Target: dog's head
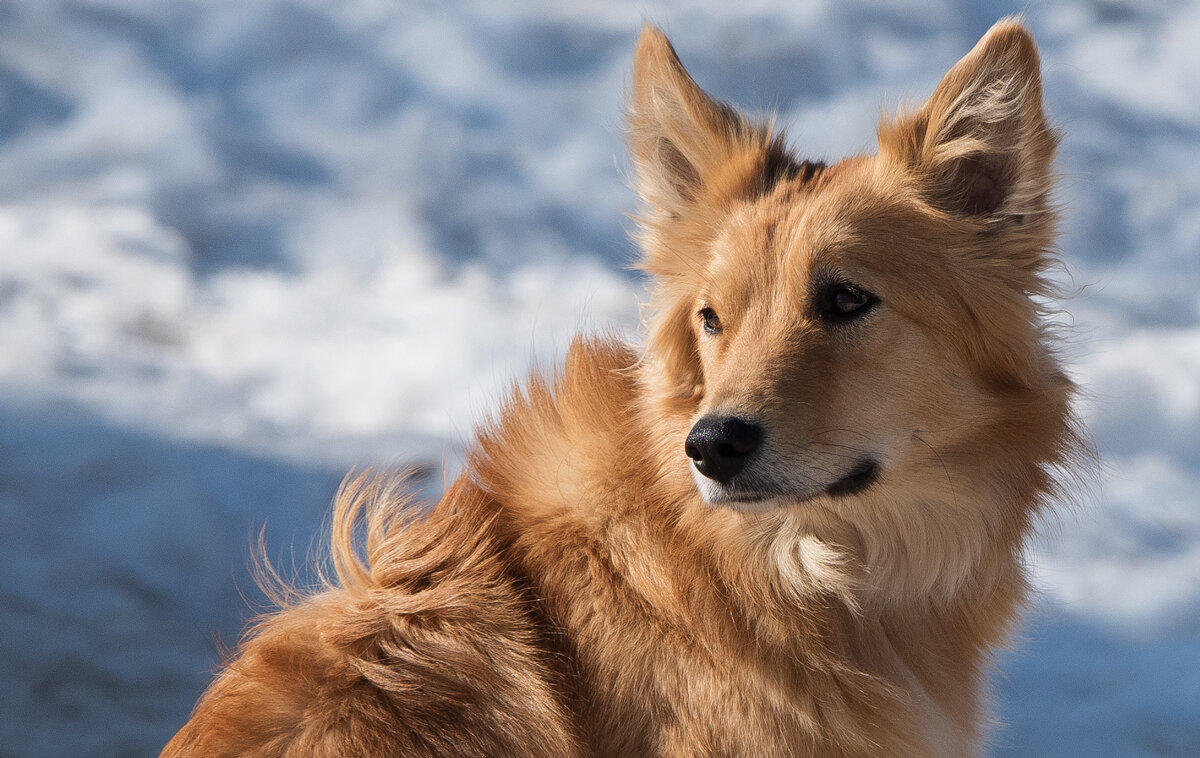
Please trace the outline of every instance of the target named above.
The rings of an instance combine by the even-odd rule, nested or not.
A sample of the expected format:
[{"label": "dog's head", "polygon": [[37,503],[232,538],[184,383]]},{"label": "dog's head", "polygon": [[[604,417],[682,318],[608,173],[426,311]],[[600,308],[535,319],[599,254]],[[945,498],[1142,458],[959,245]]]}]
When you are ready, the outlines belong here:
[{"label": "dog's head", "polygon": [[[806,504],[849,512],[874,495],[917,502],[934,492],[970,499],[976,486],[1008,487],[1015,498],[1048,488],[1045,470],[1057,462],[1068,442],[1070,385],[1053,358],[1042,319],[1054,231],[1050,163],[1057,142],[1043,115],[1038,55],[1032,38],[1018,22],[1001,22],[947,74],[925,105],[878,126],[879,153],[827,165],[797,160],[772,130],[709,98],[687,74],[666,38],[654,28],[644,30],[636,51],[629,140],[643,212],[640,221],[645,270],[655,278],[648,350],[653,389],[666,413],[685,422],[677,450],[707,502],[751,511]],[[904,509],[894,503],[870,503],[902,520]],[[1008,476],[1005,482],[968,479]]]}]

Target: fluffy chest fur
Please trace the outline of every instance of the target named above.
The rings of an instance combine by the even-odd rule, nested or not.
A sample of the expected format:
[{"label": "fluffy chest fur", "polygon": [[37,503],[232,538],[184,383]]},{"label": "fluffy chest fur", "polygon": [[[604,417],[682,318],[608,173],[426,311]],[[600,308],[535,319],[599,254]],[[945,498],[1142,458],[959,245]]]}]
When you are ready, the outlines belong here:
[{"label": "fluffy chest fur", "polygon": [[577,688],[572,697],[588,742],[604,755],[879,755],[963,755],[969,753],[977,702],[962,696],[964,683],[974,678],[984,640],[974,640],[957,650],[938,638],[945,631],[919,607],[912,616],[862,607],[866,581],[851,529],[843,529],[840,544],[815,537],[802,518],[783,512],[747,516],[705,504],[668,445],[656,444],[668,422],[643,403],[645,379],[628,349],[600,343],[579,343],[554,387],[536,384],[488,432],[470,469],[476,482],[503,506],[511,560],[521,565],[542,610],[561,633],[559,650]]}]

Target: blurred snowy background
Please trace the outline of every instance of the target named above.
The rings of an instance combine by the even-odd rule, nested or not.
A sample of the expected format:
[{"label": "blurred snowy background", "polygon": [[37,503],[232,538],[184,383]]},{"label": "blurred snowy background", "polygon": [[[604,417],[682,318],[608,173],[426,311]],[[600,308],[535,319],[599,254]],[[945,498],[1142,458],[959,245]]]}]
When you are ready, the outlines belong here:
[{"label": "blurred snowy background", "polygon": [[643,283],[625,267],[634,256],[625,215],[634,208],[619,131],[632,44],[644,17],[664,25],[702,87],[757,112],[775,111],[804,155],[823,159],[871,149],[878,110],[920,101],[998,16],[1024,10],[1043,47],[1048,110],[1066,135],[1060,157],[1073,333],[1068,360],[1089,394],[1083,406],[1108,470],[1092,499],[1045,530],[1032,555],[1042,596],[997,678],[996,756],[1200,756],[1200,4],[1178,0],[983,2],[803,0],[663,2],[291,0],[0,0],[0,756],[152,756],[185,719],[218,659],[261,599],[247,573],[251,544],[265,524],[269,554],[288,571],[319,544],[325,510],[343,472],[353,464],[408,462],[451,467],[475,420],[530,364],[548,365],[578,327],[636,334]]}]

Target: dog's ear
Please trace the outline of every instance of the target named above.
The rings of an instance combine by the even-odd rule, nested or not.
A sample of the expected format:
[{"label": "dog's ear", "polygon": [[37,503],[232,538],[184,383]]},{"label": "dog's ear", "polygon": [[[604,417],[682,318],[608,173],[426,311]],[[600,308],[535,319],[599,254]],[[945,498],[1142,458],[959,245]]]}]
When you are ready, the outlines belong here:
[{"label": "dog's ear", "polygon": [[[968,350],[982,373],[999,386],[1030,386],[1046,380],[1042,353],[1029,347],[1038,344],[1038,306],[1029,295],[1046,293],[1049,286],[1043,275],[1052,260],[1048,250],[1055,236],[1056,214],[1050,198],[1053,182],[1051,163],[1058,139],[1047,123],[1043,111],[1039,56],[1032,35],[1017,21],[1009,19],[995,24],[971,51],[946,74],[929,100],[918,111],[879,126],[880,157],[899,169],[932,211],[956,223],[958,233],[941,250],[962,273],[996,280],[998,286],[977,288],[966,305],[973,328]],[[986,327],[999,322],[1007,325],[1004,330]]]},{"label": "dog's ear", "polygon": [[770,126],[753,124],[734,109],[707,96],[687,73],[666,36],[658,29],[647,25],[640,35],[635,52],[633,86],[628,115],[628,139],[638,194],[655,216],[677,217],[699,202],[718,203],[728,195],[744,193],[747,176],[762,165],[763,155],[772,142]]},{"label": "dog's ear", "polygon": [[879,126],[880,154],[901,163],[915,179],[919,190],[929,203],[943,211],[982,222],[1033,221],[1048,211],[1048,195],[1052,184],[1050,165],[1057,141],[1043,114],[1039,57],[1034,40],[1019,21],[1008,19],[995,24],[971,51],[947,73],[929,100],[917,112]]},{"label": "dog's ear", "polygon": [[662,395],[675,399],[694,398],[704,384],[693,331],[697,283],[708,263],[711,239],[721,212],[732,200],[763,192],[794,165],[780,138],[773,139],[769,125],[752,123],[733,108],[710,98],[687,73],[665,35],[655,27],[644,27],[635,50],[633,87],[628,107],[627,139],[635,177],[635,186],[643,204],[638,220],[644,257],[640,267],[657,280],[651,302],[650,336],[659,368],[657,378]]}]

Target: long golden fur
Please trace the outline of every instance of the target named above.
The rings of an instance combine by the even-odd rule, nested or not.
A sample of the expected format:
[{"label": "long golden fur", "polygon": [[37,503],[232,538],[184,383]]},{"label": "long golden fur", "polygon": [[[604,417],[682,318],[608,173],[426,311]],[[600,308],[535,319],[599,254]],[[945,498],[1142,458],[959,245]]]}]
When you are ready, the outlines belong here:
[{"label": "long golden fur", "polygon": [[1049,197],[1055,137],[1043,116],[1038,54],[1022,25],[1005,20],[948,73],[926,104],[879,126],[879,152],[826,166],[795,159],[778,135],[706,96],[688,76],[662,32],[647,27],[638,43],[629,120],[645,269],[655,281],[646,347],[640,351],[605,339],[577,340],[553,379],[532,379],[479,434],[465,471],[426,517],[413,516],[386,480],[361,475],[348,480],[335,505],[333,554],[338,580],[258,622],[163,756],[966,756],[978,751],[986,722],[985,670],[1026,594],[1021,542],[1079,445],[1069,408],[1073,386],[1058,367],[1044,316],[1056,219]]}]

